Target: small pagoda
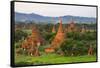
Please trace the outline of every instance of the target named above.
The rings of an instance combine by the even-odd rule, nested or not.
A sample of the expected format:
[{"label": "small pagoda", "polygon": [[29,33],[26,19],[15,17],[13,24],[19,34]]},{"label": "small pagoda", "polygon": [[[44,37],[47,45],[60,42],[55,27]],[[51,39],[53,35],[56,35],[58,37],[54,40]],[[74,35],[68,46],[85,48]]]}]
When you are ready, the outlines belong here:
[{"label": "small pagoda", "polygon": [[66,28],[67,32],[73,32],[77,31],[77,29],[74,21],[72,19],[71,22],[69,24],[67,30]]},{"label": "small pagoda", "polygon": [[[56,33],[55,24],[54,24],[52,28],[52,33]],[[54,18],[52,18],[52,22],[54,22]]]},{"label": "small pagoda", "polygon": [[39,46],[43,44],[44,40],[40,34],[38,29],[35,27],[33,27],[32,32],[32,34],[25,39],[22,44],[22,48],[23,48],[25,52],[26,50],[29,55],[39,56],[40,54],[39,53],[39,49],[38,51]]},{"label": "small pagoda", "polygon": [[55,24],[52,29],[52,33],[56,33]]},{"label": "small pagoda", "polygon": [[87,32],[86,31],[85,26],[82,26],[81,33]]}]

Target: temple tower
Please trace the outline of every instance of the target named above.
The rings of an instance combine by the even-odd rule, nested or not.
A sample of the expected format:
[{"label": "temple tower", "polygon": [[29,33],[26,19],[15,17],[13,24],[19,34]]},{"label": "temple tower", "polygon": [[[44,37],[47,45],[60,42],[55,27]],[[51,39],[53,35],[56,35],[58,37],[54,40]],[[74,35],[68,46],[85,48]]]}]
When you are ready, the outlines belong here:
[{"label": "temple tower", "polygon": [[67,30],[69,32],[73,32],[77,30],[75,24],[73,20],[70,21],[72,22],[70,22],[68,27]]},{"label": "temple tower", "polygon": [[59,18],[60,22],[57,34],[56,35],[51,44],[51,47],[54,48],[59,48],[61,44],[64,40],[64,34],[63,29],[62,22],[61,18]]},{"label": "temple tower", "polygon": [[[56,33],[55,25],[54,26],[53,24],[52,33]],[[52,22],[54,22],[54,18],[52,18]]]},{"label": "temple tower", "polygon": [[55,24],[52,29],[52,33],[56,33],[55,26]]},{"label": "temple tower", "polygon": [[82,26],[81,33],[84,33],[86,30],[84,26]]},{"label": "temple tower", "polygon": [[36,56],[40,55],[39,54],[39,50],[38,49],[40,45],[44,42],[44,40],[40,34],[38,29],[34,26],[32,30],[32,34],[26,38],[24,42],[22,42],[22,48],[26,50],[28,53],[28,54]]}]

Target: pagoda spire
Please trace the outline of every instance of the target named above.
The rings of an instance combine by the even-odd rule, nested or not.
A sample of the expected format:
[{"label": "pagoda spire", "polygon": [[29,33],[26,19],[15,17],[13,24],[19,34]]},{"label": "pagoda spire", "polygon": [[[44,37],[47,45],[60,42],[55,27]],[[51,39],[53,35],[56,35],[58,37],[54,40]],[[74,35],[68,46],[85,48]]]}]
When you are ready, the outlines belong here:
[{"label": "pagoda spire", "polygon": [[52,29],[52,33],[55,33],[56,32],[55,28],[55,24]]},{"label": "pagoda spire", "polygon": [[70,26],[72,28],[74,28],[75,24],[73,20],[73,16],[71,19]]},{"label": "pagoda spire", "polygon": [[84,33],[85,31],[85,26],[83,24],[81,31],[81,33]]},{"label": "pagoda spire", "polygon": [[62,33],[63,31],[62,21],[61,17],[59,17],[60,23],[58,30],[57,34],[58,33]]},{"label": "pagoda spire", "polygon": [[71,20],[69,24],[67,32],[68,31],[69,32],[73,32],[77,30],[76,28],[75,21],[74,23],[73,18],[71,18]]},{"label": "pagoda spire", "polygon": [[[53,33],[55,33],[56,32],[55,25],[53,25],[52,32]],[[54,18],[52,18],[52,19],[54,23]]]},{"label": "pagoda spire", "polygon": [[51,44],[51,47],[54,48],[59,48],[61,44],[64,40],[64,34],[63,30],[62,21],[60,17],[59,18],[60,22],[57,34],[56,35]]}]

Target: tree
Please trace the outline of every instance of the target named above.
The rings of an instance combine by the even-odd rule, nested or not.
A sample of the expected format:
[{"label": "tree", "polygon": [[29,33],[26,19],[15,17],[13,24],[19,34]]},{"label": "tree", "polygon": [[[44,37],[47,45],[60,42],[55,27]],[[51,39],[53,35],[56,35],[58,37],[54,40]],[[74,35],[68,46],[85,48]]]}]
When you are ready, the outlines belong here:
[{"label": "tree", "polygon": [[25,32],[21,30],[16,30],[15,33],[15,42],[19,42],[19,40],[21,40],[27,37],[28,34]]}]

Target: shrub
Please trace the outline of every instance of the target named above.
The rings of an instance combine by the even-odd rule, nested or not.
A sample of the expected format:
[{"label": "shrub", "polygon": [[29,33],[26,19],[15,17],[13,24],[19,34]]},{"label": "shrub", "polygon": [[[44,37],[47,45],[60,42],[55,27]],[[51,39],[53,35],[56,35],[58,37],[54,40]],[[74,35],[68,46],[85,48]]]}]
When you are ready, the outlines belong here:
[{"label": "shrub", "polygon": [[[61,44],[61,47],[60,47],[64,54],[64,55],[68,56],[75,55],[73,56],[82,55],[86,55],[88,53],[88,49],[90,44],[89,42],[83,40],[83,41],[76,40],[70,39],[69,39],[65,41]],[[93,48],[97,48],[93,45],[91,45],[95,47]],[[88,44],[87,45],[87,43],[88,43]]]},{"label": "shrub", "polygon": [[55,36],[57,34],[55,33],[44,33],[43,38],[44,36],[45,40],[49,42],[50,44],[51,42]]},{"label": "shrub", "polygon": [[22,39],[27,37],[28,34],[25,32],[21,30],[16,30],[15,33],[15,42],[19,42],[19,40],[23,40]]}]

